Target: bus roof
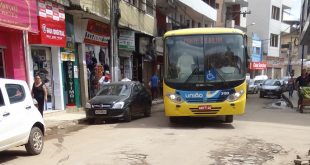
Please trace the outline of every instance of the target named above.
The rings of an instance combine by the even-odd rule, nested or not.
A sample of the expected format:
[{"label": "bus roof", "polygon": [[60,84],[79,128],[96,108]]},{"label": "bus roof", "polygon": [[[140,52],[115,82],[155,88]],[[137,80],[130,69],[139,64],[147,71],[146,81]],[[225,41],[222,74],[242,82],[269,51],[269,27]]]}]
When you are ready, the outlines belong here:
[{"label": "bus roof", "polygon": [[238,29],[230,28],[188,28],[186,29],[182,29],[169,31],[165,33],[164,37],[179,35],[187,35],[204,34],[222,34],[229,33],[244,34],[244,32]]}]

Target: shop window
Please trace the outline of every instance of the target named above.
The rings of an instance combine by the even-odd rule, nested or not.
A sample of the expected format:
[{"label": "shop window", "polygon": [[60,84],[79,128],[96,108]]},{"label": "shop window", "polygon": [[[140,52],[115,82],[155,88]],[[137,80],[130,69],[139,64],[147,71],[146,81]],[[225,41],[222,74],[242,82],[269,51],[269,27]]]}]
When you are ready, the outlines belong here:
[{"label": "shop window", "polygon": [[20,102],[24,100],[25,98],[25,93],[24,89],[21,85],[13,84],[6,84],[5,86],[9,99],[9,100],[11,104]]}]

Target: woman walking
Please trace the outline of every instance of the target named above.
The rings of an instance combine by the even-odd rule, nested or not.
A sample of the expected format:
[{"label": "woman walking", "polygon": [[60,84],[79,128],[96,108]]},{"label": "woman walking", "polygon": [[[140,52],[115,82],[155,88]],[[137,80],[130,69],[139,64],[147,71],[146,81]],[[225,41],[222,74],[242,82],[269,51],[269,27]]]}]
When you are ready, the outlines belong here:
[{"label": "woman walking", "polygon": [[32,93],[33,99],[34,97],[37,101],[38,105],[38,109],[42,116],[43,118],[44,102],[47,101],[47,91],[46,87],[42,82],[42,81],[39,75],[36,75],[35,77],[35,81],[32,88]]}]

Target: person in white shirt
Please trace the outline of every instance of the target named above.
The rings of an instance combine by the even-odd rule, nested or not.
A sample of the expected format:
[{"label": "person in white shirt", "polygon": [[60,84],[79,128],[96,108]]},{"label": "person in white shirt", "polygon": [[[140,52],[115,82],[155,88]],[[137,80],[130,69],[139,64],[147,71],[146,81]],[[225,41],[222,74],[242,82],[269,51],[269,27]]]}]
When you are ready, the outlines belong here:
[{"label": "person in white shirt", "polygon": [[180,68],[179,74],[179,78],[181,79],[185,79],[192,73],[193,69],[192,70],[192,65],[195,64],[193,57],[193,56],[187,53],[183,53],[178,59],[177,63],[177,67]]}]

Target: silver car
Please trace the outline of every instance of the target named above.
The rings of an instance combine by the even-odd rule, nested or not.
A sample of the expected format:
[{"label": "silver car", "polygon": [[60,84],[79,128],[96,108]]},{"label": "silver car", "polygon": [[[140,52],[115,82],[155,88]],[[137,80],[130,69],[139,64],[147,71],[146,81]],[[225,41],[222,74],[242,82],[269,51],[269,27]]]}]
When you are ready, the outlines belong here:
[{"label": "silver car", "polygon": [[247,93],[251,93],[256,94],[258,93],[259,89],[258,85],[256,84],[255,83],[253,79],[252,78],[249,82],[248,90]]}]

